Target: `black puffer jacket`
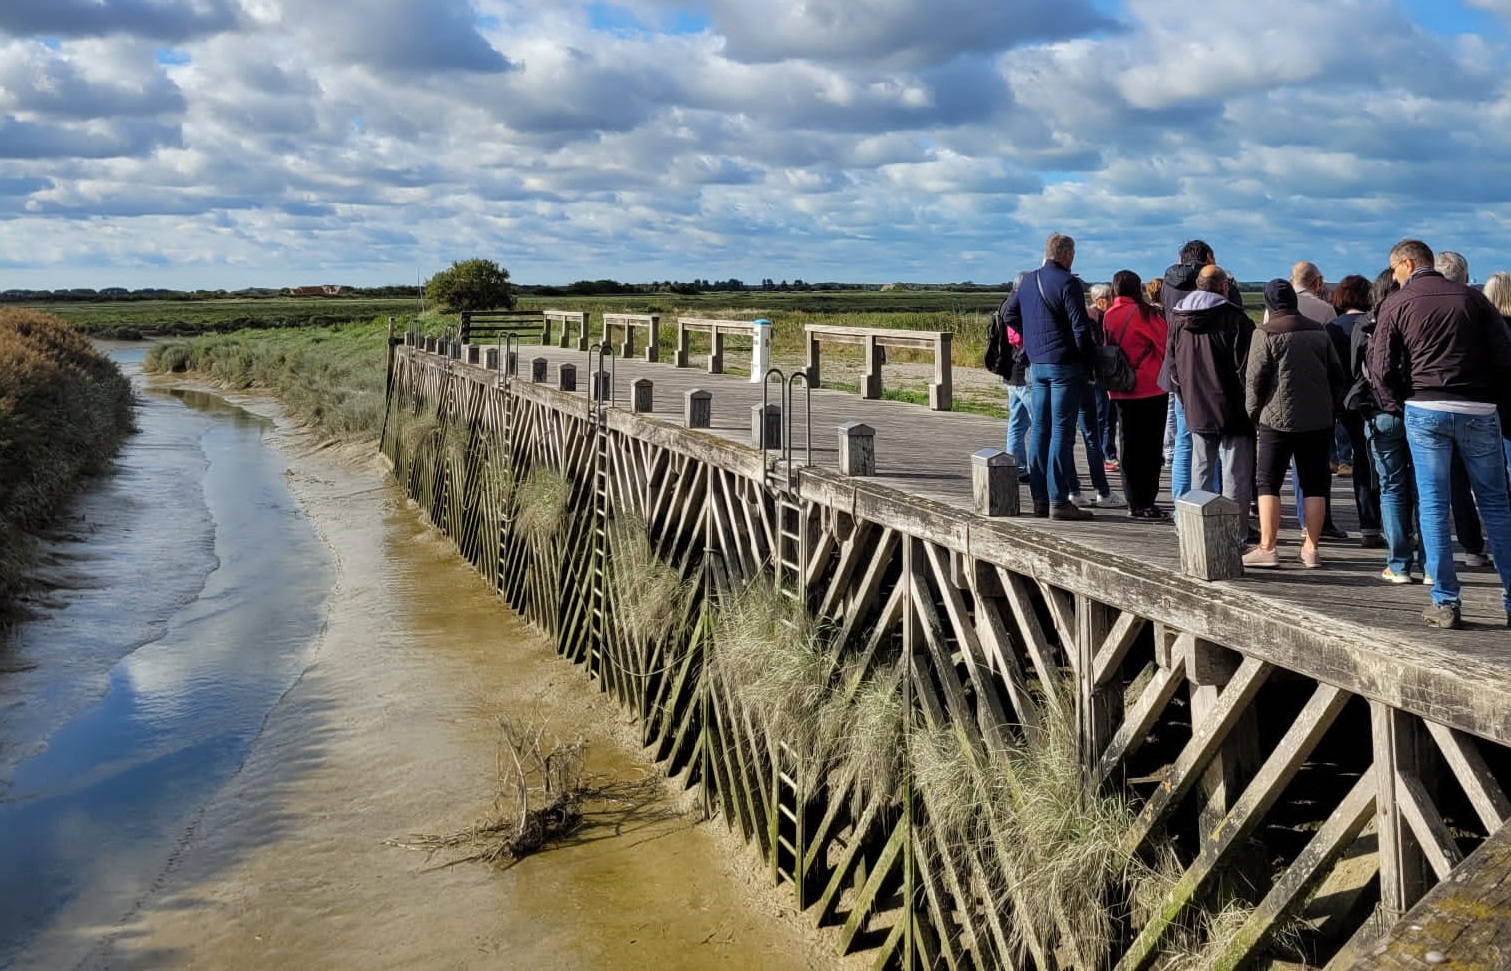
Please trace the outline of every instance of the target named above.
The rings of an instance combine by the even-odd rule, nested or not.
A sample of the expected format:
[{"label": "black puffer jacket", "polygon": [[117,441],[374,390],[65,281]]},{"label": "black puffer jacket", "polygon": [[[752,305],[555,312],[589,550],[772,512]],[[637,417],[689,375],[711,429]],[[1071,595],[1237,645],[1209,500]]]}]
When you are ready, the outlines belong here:
[{"label": "black puffer jacket", "polygon": [[1245,408],[1244,375],[1254,324],[1245,312],[1219,294],[1195,290],[1178,303],[1170,320],[1172,389],[1180,395],[1189,431],[1200,434],[1235,435],[1253,434],[1253,428]]},{"label": "black puffer jacket", "polygon": [[1273,311],[1264,330],[1254,332],[1247,364],[1246,405],[1249,416],[1255,423],[1283,432],[1308,432],[1331,428],[1348,384],[1346,374],[1325,326],[1299,314]]}]

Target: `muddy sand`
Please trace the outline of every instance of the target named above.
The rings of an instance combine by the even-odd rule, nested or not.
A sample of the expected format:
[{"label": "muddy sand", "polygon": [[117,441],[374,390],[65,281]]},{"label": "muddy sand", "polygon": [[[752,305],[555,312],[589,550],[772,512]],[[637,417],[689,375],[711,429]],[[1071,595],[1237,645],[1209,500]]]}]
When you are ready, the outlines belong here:
[{"label": "muddy sand", "polygon": [[[206,805],[151,890],[124,921],[49,935],[23,959],[27,968],[573,969],[835,968],[859,966],[834,957],[832,939],[811,929],[784,889],[771,886],[754,853],[733,837],[720,819],[704,822],[685,796],[668,795],[656,810],[630,814],[618,829],[589,832],[581,842],[529,857],[504,873],[476,863],[436,868],[443,859],[384,843],[411,833],[456,833],[484,817],[495,796],[500,717],[546,723],[562,737],[586,736],[591,768],[628,780],[657,772],[635,747],[630,717],[513,615],[405,498],[369,449],[319,448],[281,418],[272,439],[287,460],[289,485],[339,565],[323,631],[302,676],[271,711],[243,767]],[[267,400],[228,395],[258,414],[277,415]]]}]

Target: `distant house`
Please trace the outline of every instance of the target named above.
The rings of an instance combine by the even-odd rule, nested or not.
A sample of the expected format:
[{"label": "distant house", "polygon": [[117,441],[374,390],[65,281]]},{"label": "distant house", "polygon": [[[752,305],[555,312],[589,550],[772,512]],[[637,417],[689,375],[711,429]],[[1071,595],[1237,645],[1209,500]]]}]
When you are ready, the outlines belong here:
[{"label": "distant house", "polygon": [[284,293],[293,296],[339,296],[350,292],[351,288],[343,285],[321,285],[319,286],[304,286],[285,289]]}]

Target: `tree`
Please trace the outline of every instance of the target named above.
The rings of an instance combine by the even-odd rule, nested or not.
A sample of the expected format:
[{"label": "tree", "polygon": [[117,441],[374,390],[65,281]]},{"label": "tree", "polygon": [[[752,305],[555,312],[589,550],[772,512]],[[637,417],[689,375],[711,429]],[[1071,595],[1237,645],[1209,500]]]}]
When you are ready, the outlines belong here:
[{"label": "tree", "polygon": [[427,281],[424,288],[426,301],[445,312],[470,310],[513,309],[515,302],[513,288],[510,283],[508,271],[490,260],[475,258],[454,262],[449,269],[438,272]]}]

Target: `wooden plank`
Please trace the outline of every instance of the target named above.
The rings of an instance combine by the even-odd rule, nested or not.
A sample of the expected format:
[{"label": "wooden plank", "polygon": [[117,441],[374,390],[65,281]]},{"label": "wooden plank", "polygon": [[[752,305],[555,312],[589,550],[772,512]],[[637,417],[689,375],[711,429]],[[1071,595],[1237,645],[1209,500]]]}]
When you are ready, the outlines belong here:
[{"label": "wooden plank", "polygon": [[1420,770],[1421,754],[1420,723],[1408,714],[1377,703],[1371,703],[1372,734],[1377,780],[1381,788],[1378,794],[1381,871],[1381,909],[1388,920],[1395,921],[1418,900],[1428,887],[1422,852],[1403,810],[1399,780],[1403,774],[1416,775]]},{"label": "wooden plank", "polygon": [[1460,732],[1424,718],[1424,724],[1459,782],[1488,832],[1495,832],[1511,819],[1511,802],[1495,778],[1474,740]]}]

